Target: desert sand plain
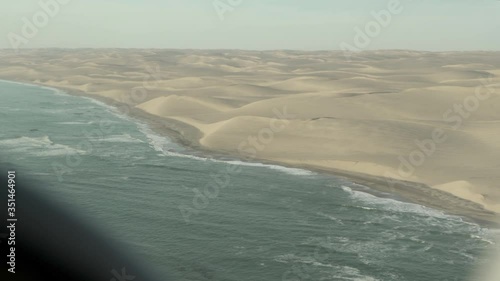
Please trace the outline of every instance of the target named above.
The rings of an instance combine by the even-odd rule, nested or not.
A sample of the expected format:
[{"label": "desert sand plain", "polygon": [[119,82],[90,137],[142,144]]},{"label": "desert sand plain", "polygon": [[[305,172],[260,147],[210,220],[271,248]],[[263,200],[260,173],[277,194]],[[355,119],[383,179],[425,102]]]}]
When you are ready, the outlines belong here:
[{"label": "desert sand plain", "polygon": [[247,160],[280,163],[284,165],[331,172],[381,190],[398,193],[411,201],[441,208],[454,213],[491,221],[495,213],[500,212],[500,100],[500,52],[427,52],[396,50],[360,52],[347,59],[342,52],[330,51],[311,52],[280,50],[275,51],[116,49],[40,49],[16,51],[0,50],[0,79],[40,84],[98,98],[113,104],[129,107],[129,112],[156,122],[177,134],[179,140],[194,147]]}]

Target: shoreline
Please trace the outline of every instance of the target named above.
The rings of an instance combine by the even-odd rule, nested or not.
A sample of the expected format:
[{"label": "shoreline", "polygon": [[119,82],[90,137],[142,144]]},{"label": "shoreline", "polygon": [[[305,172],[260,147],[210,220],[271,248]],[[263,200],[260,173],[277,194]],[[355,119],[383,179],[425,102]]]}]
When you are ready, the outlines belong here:
[{"label": "shoreline", "polygon": [[[422,183],[390,179],[395,184],[388,186],[386,178],[377,176],[337,169],[319,167],[312,165],[291,164],[256,157],[251,160],[260,163],[307,170],[344,179],[353,183],[368,187],[369,190],[362,189],[361,191],[380,197],[380,192],[397,196],[399,201],[414,203],[442,211],[446,214],[462,217],[467,221],[473,222],[485,227],[500,228],[500,223],[498,219],[498,214],[485,209],[479,204],[455,196],[449,193],[432,188]],[[61,91],[70,95],[85,97],[102,102],[117,109],[121,113],[146,123],[156,134],[170,138],[187,149],[196,156],[210,157],[215,159],[226,158],[248,162],[237,155],[224,151],[209,149],[201,145],[197,140],[203,135],[198,129],[188,124],[172,119],[156,116],[130,105],[105,97],[86,93],[80,90],[25,81],[0,80],[6,82],[48,88]],[[126,113],[121,107],[127,108]]]}]

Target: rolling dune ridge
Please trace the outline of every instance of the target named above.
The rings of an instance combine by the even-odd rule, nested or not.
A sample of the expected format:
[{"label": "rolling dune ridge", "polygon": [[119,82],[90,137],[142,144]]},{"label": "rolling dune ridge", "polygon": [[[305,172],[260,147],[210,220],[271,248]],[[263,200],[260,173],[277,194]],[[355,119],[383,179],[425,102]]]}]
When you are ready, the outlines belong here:
[{"label": "rolling dune ridge", "polygon": [[[252,149],[255,159],[315,169],[349,172],[421,183],[477,204],[490,211],[500,212],[500,90],[500,52],[454,52],[438,53],[411,51],[366,51],[354,56],[349,63],[341,52],[193,50],[139,50],[117,49],[98,50],[84,49],[78,50],[48,49],[44,50],[23,50],[18,54],[2,49],[0,78],[10,80],[41,84],[52,87],[84,92],[88,95],[112,99],[166,120],[173,120],[199,132],[197,139],[184,135],[207,149],[243,157]],[[147,95],[139,101],[131,97],[133,88],[147,88]],[[272,121],[283,116],[279,128],[273,128]],[[251,136],[256,139],[252,145]]]}]

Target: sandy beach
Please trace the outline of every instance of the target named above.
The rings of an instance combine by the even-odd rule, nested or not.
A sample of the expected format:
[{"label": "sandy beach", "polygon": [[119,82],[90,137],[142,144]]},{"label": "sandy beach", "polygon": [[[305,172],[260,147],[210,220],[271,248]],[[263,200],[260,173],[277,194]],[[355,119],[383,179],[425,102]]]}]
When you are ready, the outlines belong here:
[{"label": "sandy beach", "polygon": [[500,164],[500,99],[497,89],[500,84],[500,52],[466,52],[368,51],[357,54],[348,62],[341,52],[196,50],[74,49],[39,49],[16,52],[4,50],[0,52],[0,79],[39,84],[61,89],[69,93],[89,96],[119,107],[125,112],[149,121],[154,129],[174,137],[187,146],[215,155],[227,155],[245,160],[279,164],[335,174],[381,191],[397,194],[406,200],[485,222],[495,221],[500,208],[499,168]]}]

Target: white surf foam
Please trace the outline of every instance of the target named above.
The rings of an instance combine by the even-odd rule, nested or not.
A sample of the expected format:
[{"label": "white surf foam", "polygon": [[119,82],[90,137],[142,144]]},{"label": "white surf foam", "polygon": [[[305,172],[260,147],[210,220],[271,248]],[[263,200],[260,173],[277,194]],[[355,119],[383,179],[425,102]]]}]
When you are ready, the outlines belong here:
[{"label": "white surf foam", "polygon": [[52,92],[56,95],[68,96],[68,95],[65,91],[58,89],[42,85],[33,84],[29,83],[13,81],[0,79],[0,82],[8,83],[13,84],[31,87],[34,87],[43,89],[48,90]]},{"label": "white surf foam", "polygon": [[106,109],[114,115],[119,118],[127,121],[131,121],[133,122],[136,120],[134,120],[125,114],[121,112],[118,108],[107,104],[98,100],[88,97],[81,97],[83,98],[94,104],[104,108]]},{"label": "white surf foam", "polygon": [[128,134],[123,134],[119,135],[114,135],[108,136],[104,138],[99,139],[99,141],[105,142],[109,142],[128,143],[143,143],[143,141],[139,139],[137,139]]},{"label": "white surf foam", "polygon": [[165,156],[170,156],[183,158],[187,158],[199,161],[207,161],[226,164],[241,166],[258,167],[267,168],[279,171],[285,173],[295,175],[307,176],[311,175],[315,175],[315,173],[310,171],[296,168],[290,168],[277,165],[258,163],[250,162],[246,162],[238,160],[223,160],[186,154],[177,151],[180,150],[180,146],[177,145],[169,139],[165,137],[160,136],[152,131],[149,126],[143,123],[138,122],[137,125],[139,129],[147,138],[150,145],[155,151],[159,152]]},{"label": "white surf foam", "polygon": [[68,94],[64,91],[59,89],[53,88],[47,86],[37,85],[33,85],[31,86],[36,86],[43,89],[47,90],[52,91],[54,95],[61,96],[68,96]]},{"label": "white surf foam", "polygon": [[[351,267],[347,266],[342,266],[338,267],[340,275],[345,277],[343,278],[347,280],[358,281],[377,281],[380,280],[373,277],[361,274],[361,272],[356,268]],[[332,278],[336,278],[333,275]]]},{"label": "white surf foam", "polygon": [[492,245],[497,244],[494,241],[478,235],[471,234],[470,237],[473,239],[479,240],[488,244]]},{"label": "white surf foam", "polygon": [[285,173],[295,175],[307,176],[311,175],[315,175],[315,173],[314,172],[302,169],[294,168],[290,168],[277,165],[259,163],[251,162],[247,162],[236,160],[232,160],[230,161],[226,160],[222,160],[210,159],[210,161],[225,163],[229,164],[242,166],[259,167],[267,168],[279,171]]},{"label": "white surf foam", "polygon": [[45,157],[68,155],[81,154],[85,154],[85,151],[79,150],[66,145],[53,143],[48,136],[44,136],[36,138],[23,137],[12,139],[0,140],[0,146],[6,147],[12,152],[18,152],[25,153],[37,156],[47,156]]},{"label": "white surf foam", "polygon": [[[283,254],[285,255],[280,255],[274,258],[275,261],[282,263],[295,263],[312,264],[317,263],[316,259],[311,256],[305,256],[305,257],[294,255],[296,254]],[[331,267],[333,266],[331,265],[327,265]]]},{"label": "white surf foam", "polygon": [[395,200],[396,199],[378,197],[365,192],[353,190],[354,189],[344,185],[340,187],[351,196],[350,197],[357,201],[364,203],[370,206],[375,206],[384,210],[402,213],[412,213],[419,214],[432,217],[443,218],[452,218],[452,216],[447,215],[442,212],[420,205],[416,204],[403,202]]},{"label": "white surf foam", "polygon": [[338,218],[334,216],[327,214],[326,214],[322,212],[318,212],[317,215],[324,217],[336,222],[337,223],[342,225],[344,224],[341,219]]},{"label": "white surf foam", "polygon": [[150,145],[155,151],[168,154],[171,150],[179,148],[176,144],[169,139],[169,138],[161,136],[153,132],[148,125],[141,122],[136,122],[137,127],[141,133],[142,132],[145,135],[148,140],[148,142]]},{"label": "white surf foam", "polygon": [[74,121],[76,122],[58,122],[55,124],[66,125],[88,125],[93,123],[91,122],[78,122]]},{"label": "white surf foam", "polygon": [[43,86],[40,86],[32,84],[20,82],[13,81],[0,79],[0,82],[14,84],[26,86],[35,87],[40,87],[40,88]]},{"label": "white surf foam", "polygon": [[[362,274],[359,269],[352,267],[326,263],[318,261],[314,257],[310,256],[298,256],[294,254],[287,254],[283,255],[280,255],[274,258],[274,261],[282,263],[287,263],[296,264],[298,263],[317,268],[324,268],[328,270],[320,270],[324,273],[328,273],[330,280],[341,280],[364,281],[378,281],[379,279],[366,275]],[[328,280],[323,278],[322,278],[322,280]]]}]

